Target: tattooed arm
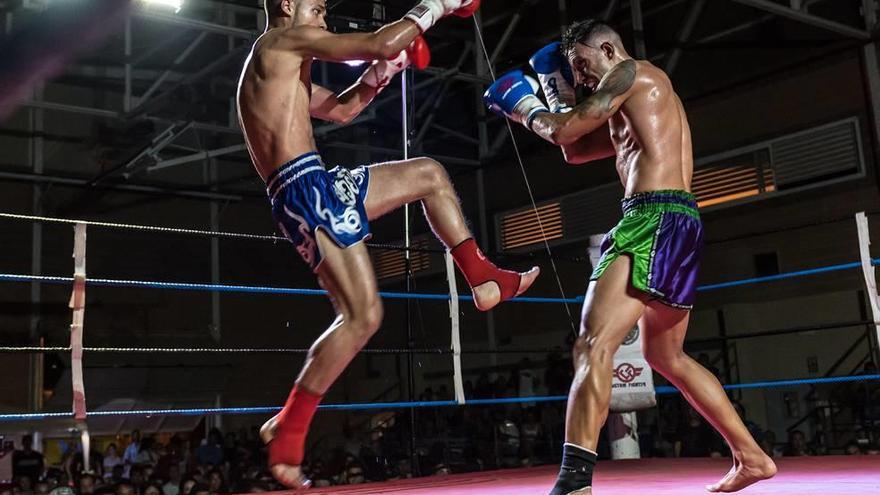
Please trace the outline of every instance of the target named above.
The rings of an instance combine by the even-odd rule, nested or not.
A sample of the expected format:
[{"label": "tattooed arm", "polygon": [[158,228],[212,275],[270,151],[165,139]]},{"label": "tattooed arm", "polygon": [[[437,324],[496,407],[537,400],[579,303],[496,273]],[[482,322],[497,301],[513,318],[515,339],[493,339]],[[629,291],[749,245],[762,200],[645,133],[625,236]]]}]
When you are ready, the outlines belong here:
[{"label": "tattooed arm", "polygon": [[531,129],[541,137],[555,145],[566,146],[570,145],[583,136],[592,132],[603,126],[628,98],[635,81],[636,71],[636,62],[631,59],[620,63],[613,68],[605,75],[594,93],[570,112],[559,114],[544,112],[539,114],[532,123]]}]

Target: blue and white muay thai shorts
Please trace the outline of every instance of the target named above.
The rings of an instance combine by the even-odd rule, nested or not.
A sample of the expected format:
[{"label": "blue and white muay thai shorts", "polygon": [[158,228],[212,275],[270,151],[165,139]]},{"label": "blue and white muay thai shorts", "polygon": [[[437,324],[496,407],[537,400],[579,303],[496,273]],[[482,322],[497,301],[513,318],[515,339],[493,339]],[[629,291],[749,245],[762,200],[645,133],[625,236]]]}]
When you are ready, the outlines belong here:
[{"label": "blue and white muay thai shorts", "polygon": [[364,204],[369,186],[369,170],[365,165],[351,170],[338,166],[327,171],[317,152],[310,152],[293,159],[277,169],[267,179],[267,191],[272,207],[272,214],[284,236],[291,241],[306,263],[315,271],[322,260],[315,238],[316,230],[321,229],[342,248],[346,248],[371,237],[369,226]]}]

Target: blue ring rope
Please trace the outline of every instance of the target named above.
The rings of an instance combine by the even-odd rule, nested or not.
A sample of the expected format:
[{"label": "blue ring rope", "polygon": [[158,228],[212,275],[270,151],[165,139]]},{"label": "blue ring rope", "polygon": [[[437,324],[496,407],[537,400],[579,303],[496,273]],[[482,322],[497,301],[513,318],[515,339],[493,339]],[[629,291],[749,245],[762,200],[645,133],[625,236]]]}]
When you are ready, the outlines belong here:
[{"label": "blue ring rope", "polygon": [[[87,285],[109,287],[128,287],[173,290],[225,292],[304,295],[309,296],[326,295],[326,291],[319,289],[285,288],[277,287],[171,282],[146,281],[86,278]],[[706,291],[781,280],[851,269],[860,267],[862,263],[854,262],[772,275],[699,286],[696,291]],[[72,283],[73,277],[44,276],[0,273],[0,281],[19,282]],[[450,300],[450,295],[443,294],[393,292],[379,292],[382,297],[389,299]],[[532,297],[524,296],[512,299],[513,302],[531,303],[556,303],[583,304],[584,296],[569,298]],[[459,300],[473,300],[472,296],[460,295]],[[880,259],[871,259],[874,266],[880,265]]]},{"label": "blue ring rope", "polygon": [[[88,417],[160,416],[185,416],[219,414],[274,414],[282,408],[274,406],[259,407],[195,408],[115,411],[96,411],[88,413]],[[724,389],[731,390],[773,388],[807,385],[855,382],[880,380],[880,374],[864,375],[754,382],[748,383],[724,385]],[[363,410],[447,407],[458,405],[456,401],[449,400],[443,401],[390,402],[380,403],[329,404],[318,406],[322,410]],[[486,399],[474,399],[466,401],[466,405],[491,405],[565,401],[568,397],[564,395],[554,396],[519,397]],[[72,419],[73,412],[48,412],[42,413],[0,414],[0,422],[55,419]],[[678,393],[676,388],[668,386],[658,386],[654,391],[659,395],[666,395]]]}]

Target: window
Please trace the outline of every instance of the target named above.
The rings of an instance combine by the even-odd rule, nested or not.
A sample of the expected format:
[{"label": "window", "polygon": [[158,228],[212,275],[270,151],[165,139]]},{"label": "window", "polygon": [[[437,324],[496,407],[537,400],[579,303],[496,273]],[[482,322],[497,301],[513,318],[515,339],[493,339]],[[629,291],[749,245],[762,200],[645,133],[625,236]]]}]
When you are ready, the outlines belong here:
[{"label": "window", "polygon": [[769,153],[765,150],[761,150],[725,159],[718,162],[708,164],[695,169],[692,182],[692,191],[696,195],[699,207],[705,207],[749,197],[776,190],[773,170],[769,166]]},{"label": "window", "polygon": [[[538,205],[537,212],[532,208],[507,214],[501,219],[501,244],[504,251],[534,244],[543,244],[544,238],[542,234],[541,225],[547,240],[559,239],[563,237],[563,225],[560,202],[553,202],[548,204]],[[536,220],[541,219],[541,224]]]},{"label": "window", "polygon": [[[380,249],[375,249],[371,251],[371,255],[378,280],[381,280],[405,277],[406,267],[405,251],[400,250]],[[431,261],[432,253],[416,251],[412,251],[410,257],[412,273],[417,273],[429,270],[432,266]],[[425,238],[412,239],[411,246],[417,248],[427,249],[437,246],[432,246],[429,238]]]}]

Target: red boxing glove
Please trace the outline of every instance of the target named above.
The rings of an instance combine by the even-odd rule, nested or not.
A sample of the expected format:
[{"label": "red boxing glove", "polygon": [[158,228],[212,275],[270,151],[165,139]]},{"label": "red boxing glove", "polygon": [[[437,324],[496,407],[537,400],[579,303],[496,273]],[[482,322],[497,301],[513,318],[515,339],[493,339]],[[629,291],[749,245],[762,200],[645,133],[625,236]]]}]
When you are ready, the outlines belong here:
[{"label": "red boxing glove", "polygon": [[426,42],[422,36],[417,36],[404,51],[400,52],[396,57],[390,60],[377,60],[363,73],[358,82],[365,84],[376,89],[377,93],[381,91],[388,85],[395,75],[402,71],[407,67],[412,65],[418,69],[424,69],[430,64],[430,50]]},{"label": "red boxing glove", "polygon": [[451,14],[459,17],[464,18],[473,16],[480,7],[481,5],[481,0],[473,0],[470,4],[460,8]]}]

